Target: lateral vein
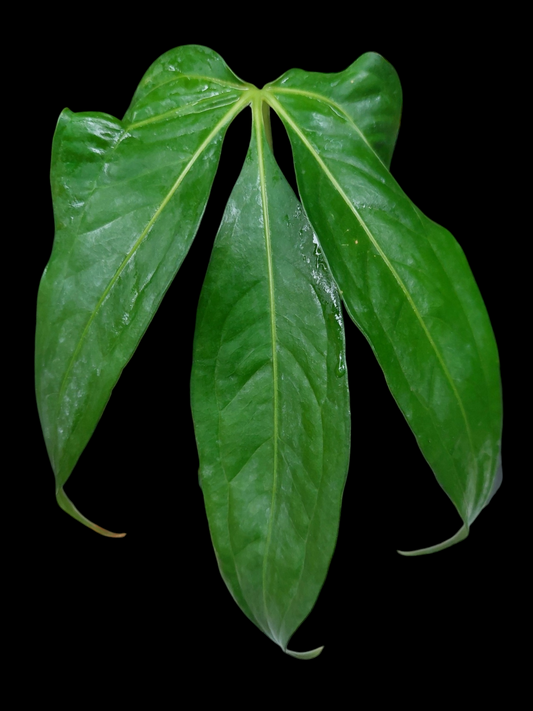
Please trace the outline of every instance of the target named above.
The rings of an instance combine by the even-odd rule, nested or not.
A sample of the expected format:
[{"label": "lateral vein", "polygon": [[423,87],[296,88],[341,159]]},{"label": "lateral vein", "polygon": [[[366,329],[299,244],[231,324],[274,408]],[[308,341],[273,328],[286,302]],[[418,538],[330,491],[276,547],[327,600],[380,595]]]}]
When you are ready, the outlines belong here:
[{"label": "lateral vein", "polygon": [[336,102],[323,95],[317,93],[282,87],[277,87],[273,90],[278,93],[301,95],[321,101],[331,106],[340,112],[353,127],[383,166],[387,169],[387,167],[381,158],[369,142],[364,134],[349,114]]},{"label": "lateral vein", "polygon": [[143,126],[165,120],[172,117],[178,118],[184,115],[189,115],[199,113],[217,108],[236,102],[235,96],[228,93],[223,96],[229,97],[229,101],[224,104],[219,104],[213,107],[209,107],[198,111],[191,111],[187,112],[187,110],[209,102],[215,103],[222,95],[209,96],[194,102],[189,102],[161,114],[157,114],[145,119],[132,123],[125,128],[126,132],[137,129]]},{"label": "lateral vein", "polygon": [[[143,101],[153,92],[165,85],[169,83],[175,82],[187,79],[194,79],[214,83],[219,85],[242,90],[248,89],[249,85],[243,83],[242,85],[235,84],[227,81],[203,75],[189,74],[180,74],[180,75],[171,77],[171,78],[159,83],[151,88],[143,95],[138,99],[136,103]],[[128,112],[134,107],[133,105]]]}]

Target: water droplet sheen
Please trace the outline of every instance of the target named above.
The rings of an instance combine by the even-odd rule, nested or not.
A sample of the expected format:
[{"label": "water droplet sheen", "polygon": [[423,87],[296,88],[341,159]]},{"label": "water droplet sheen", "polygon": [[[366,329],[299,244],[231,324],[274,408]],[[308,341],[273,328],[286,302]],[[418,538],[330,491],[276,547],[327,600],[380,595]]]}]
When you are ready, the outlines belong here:
[{"label": "water droplet sheen", "polygon": [[336,370],[336,375],[339,379],[345,375],[346,369],[345,356],[343,351],[342,350],[339,354],[337,367]]}]

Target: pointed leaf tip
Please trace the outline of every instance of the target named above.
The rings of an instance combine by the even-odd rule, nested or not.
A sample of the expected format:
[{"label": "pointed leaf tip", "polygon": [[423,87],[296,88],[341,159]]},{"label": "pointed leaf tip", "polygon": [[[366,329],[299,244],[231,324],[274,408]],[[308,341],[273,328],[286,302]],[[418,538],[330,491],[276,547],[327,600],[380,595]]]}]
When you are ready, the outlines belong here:
[{"label": "pointed leaf tip", "polygon": [[324,648],[324,646],[305,652],[300,652],[292,651],[288,649],[284,650],[286,654],[293,657],[298,659],[302,659],[306,660],[311,659],[318,657]]},{"label": "pointed leaf tip", "polygon": [[63,489],[64,488],[59,488],[56,493],[56,498],[59,505],[64,511],[81,523],[98,533],[104,536],[114,538],[122,538],[126,536],[126,533],[114,533],[95,524],[80,513],[67,496]]},{"label": "pointed leaf tip", "polygon": [[469,528],[467,524],[464,524],[460,530],[455,535],[439,544],[425,548],[412,551],[397,551],[399,554],[407,557],[411,557],[429,554],[446,549],[467,538],[469,533]]}]

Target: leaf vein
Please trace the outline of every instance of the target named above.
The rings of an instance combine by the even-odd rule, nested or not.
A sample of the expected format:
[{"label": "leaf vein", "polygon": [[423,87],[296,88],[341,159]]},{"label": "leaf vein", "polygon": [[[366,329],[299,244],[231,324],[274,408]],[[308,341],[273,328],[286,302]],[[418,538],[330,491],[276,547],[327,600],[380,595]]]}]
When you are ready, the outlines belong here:
[{"label": "leaf vein", "polygon": [[230,485],[242,472],[247,465],[261,448],[272,439],[272,435],[258,445],[235,474],[229,479],[227,480]]},{"label": "leaf vein", "polygon": [[188,74],[180,74],[180,75],[159,83],[150,89],[146,94],[142,95],[132,107],[133,108],[138,103],[145,100],[149,95],[161,87],[171,83],[181,81],[187,79],[196,79],[201,81],[205,81],[217,84],[221,86],[225,86],[243,91],[249,88],[248,86],[235,84],[219,79],[202,75]]},{"label": "leaf vein", "polygon": [[260,101],[255,100],[253,108],[254,129],[256,133],[260,179],[264,234],[265,240],[269,290],[270,324],[272,347],[273,390],[274,445],[273,460],[273,476],[272,493],[262,571],[263,601],[266,620],[273,639],[277,640],[271,622],[266,599],[266,572],[268,556],[271,544],[278,473],[278,438],[279,434],[278,393],[278,372],[276,316],[274,282],[271,239],[268,206],[268,197],[266,188],[265,167],[263,149],[263,138],[261,122],[262,111]]}]

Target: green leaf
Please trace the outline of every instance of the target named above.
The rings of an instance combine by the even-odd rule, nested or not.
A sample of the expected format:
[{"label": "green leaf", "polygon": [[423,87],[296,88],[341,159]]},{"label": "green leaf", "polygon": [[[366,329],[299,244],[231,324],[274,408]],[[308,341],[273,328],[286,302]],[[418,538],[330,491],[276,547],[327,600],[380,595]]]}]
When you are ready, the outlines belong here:
[{"label": "green leaf", "polygon": [[[431,553],[465,538],[471,524],[490,499],[501,479],[500,460],[502,417],[501,392],[497,348],[487,313],[463,252],[450,233],[424,216],[402,191],[387,169],[390,143],[380,149],[364,134],[375,125],[365,112],[364,87],[368,57],[363,57],[342,73],[326,75],[292,70],[264,89],[265,98],[284,122],[291,140],[300,195],[307,214],[319,238],[349,314],[367,338],[383,370],[390,389],[413,432],[438,481],[453,502],[464,523],[458,534],[446,542],[410,554]],[[384,73],[388,72],[386,61],[372,54],[373,65],[381,63]],[[345,87],[351,85],[354,91],[346,97]],[[361,108],[361,112],[349,109],[348,105]]]},{"label": "green leaf", "polygon": [[68,499],[62,488],[91,436],[121,372],[132,355],[189,248],[203,213],[218,163],[223,138],[228,124],[249,100],[243,98],[250,88],[236,77],[216,53],[203,47],[189,46],[172,50],[157,60],[144,76],[123,122],[103,113],[73,113],[66,108],[59,119],[53,142],[51,177],[56,231],[52,255],[42,278],[38,299],[35,367],[37,401],[46,444],[56,479],[57,500],[61,507],[82,523],[105,535],[116,536],[85,519]]},{"label": "green leaf", "polygon": [[267,635],[291,655],[304,659],[316,656],[322,648],[306,653],[289,652],[286,643],[311,609],[323,583],[334,548],[349,457],[350,419],[343,325],[339,295],[322,256],[321,249],[299,203],[273,159],[263,127],[260,92],[254,98],[252,139],[245,165],[230,198],[215,243],[198,308],[193,358],[191,400],[200,460],[200,478],[214,547],[222,576],[241,609]]},{"label": "green leaf", "polygon": [[[39,290],[36,347],[36,392],[41,422],[55,475],[57,502],[73,517],[106,536],[118,536],[91,523],[69,501],[63,487],[96,426],[112,390],[187,253],[205,209],[227,127],[241,109],[252,103],[252,138],[245,165],[228,203],[213,251],[197,314],[191,396],[200,460],[200,479],[217,561],[230,592],[245,614],[289,655],[305,660],[317,656],[322,648],[300,653],[286,649],[290,638],[312,609],[325,579],[335,545],[349,454],[350,418],[341,296],[349,313],[369,341],[392,391],[437,479],[465,524],[451,540],[404,555],[430,553],[461,541],[500,483],[501,393],[497,348],[484,305],[461,249],[449,233],[421,214],[388,172],[401,114],[401,89],[395,70],[377,54],[365,54],[343,72],[322,75],[293,69],[261,90],[238,79],[216,53],[199,45],[174,49],[157,60],[145,75],[123,120],[99,113],[61,113],[54,139],[51,176],[56,228],[54,247]],[[275,108],[290,134],[303,208],[273,160],[268,106]]]}]

